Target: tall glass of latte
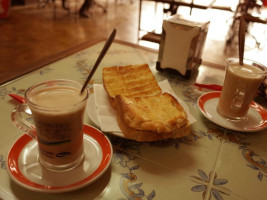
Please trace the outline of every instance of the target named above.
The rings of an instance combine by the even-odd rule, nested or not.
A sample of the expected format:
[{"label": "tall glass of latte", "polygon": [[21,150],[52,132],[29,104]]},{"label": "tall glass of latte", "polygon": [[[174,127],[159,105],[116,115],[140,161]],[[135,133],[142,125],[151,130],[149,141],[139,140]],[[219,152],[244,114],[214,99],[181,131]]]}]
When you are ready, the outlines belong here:
[{"label": "tall glass of latte", "polygon": [[220,96],[219,101],[217,108],[218,113],[222,116],[229,119],[234,120],[241,120],[245,118],[248,112],[250,104],[254,97],[256,92],[267,72],[267,68],[263,65],[259,63],[252,61],[253,60],[244,59],[244,64],[241,66],[238,58],[229,58],[226,62],[226,70],[224,82],[222,91]]},{"label": "tall glass of latte", "polygon": [[[73,168],[82,162],[84,157],[83,136],[83,121],[84,113],[88,96],[88,90],[85,90],[81,95],[80,93],[82,85],[76,82],[69,80],[53,80],[51,81],[47,81],[34,85],[27,90],[25,96],[27,105],[28,105],[31,111],[34,121],[36,136],[38,143],[39,155],[38,159],[41,164],[48,169],[55,170],[65,170]],[[20,112],[26,109],[17,109],[14,116],[14,120],[19,124],[23,123]],[[33,133],[33,129],[28,131]]]}]

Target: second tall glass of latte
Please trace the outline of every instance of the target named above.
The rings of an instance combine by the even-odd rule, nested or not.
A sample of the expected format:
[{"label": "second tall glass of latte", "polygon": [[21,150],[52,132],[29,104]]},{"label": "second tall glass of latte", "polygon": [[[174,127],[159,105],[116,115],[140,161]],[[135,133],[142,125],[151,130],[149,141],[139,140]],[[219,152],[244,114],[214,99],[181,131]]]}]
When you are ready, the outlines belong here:
[{"label": "second tall glass of latte", "polygon": [[254,97],[257,90],[265,76],[267,72],[267,68],[263,65],[259,63],[255,62],[251,60],[245,59],[243,65],[239,64],[239,58],[229,58],[226,62],[226,69],[225,78],[222,91],[220,96],[218,105],[217,110],[219,114],[227,119],[232,120],[241,120],[246,118],[249,108],[250,104]]}]

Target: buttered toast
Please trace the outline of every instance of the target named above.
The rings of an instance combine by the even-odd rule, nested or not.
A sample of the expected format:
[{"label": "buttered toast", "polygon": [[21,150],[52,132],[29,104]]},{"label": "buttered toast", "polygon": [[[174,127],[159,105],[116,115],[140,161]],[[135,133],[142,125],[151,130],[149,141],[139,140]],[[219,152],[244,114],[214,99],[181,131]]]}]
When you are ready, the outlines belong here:
[{"label": "buttered toast", "polygon": [[162,91],[157,82],[148,65],[146,64],[141,65],[116,66],[103,68],[102,73],[103,81],[103,85],[109,97],[110,102],[113,108],[114,106],[114,100],[116,95],[123,95],[131,97],[150,96],[162,93]]},{"label": "buttered toast", "polygon": [[108,96],[111,105],[115,111],[118,124],[125,138],[141,141],[155,141],[170,138],[176,138],[191,134],[190,123],[187,118],[187,115],[180,103],[169,93],[163,93],[147,64],[143,64],[141,65],[117,66],[103,68],[102,74],[103,84]]},{"label": "buttered toast", "polygon": [[184,110],[177,100],[171,95],[167,93],[161,93],[153,96],[139,97],[129,97],[121,95],[117,95],[115,98],[115,103],[116,115],[118,123],[120,127],[126,138],[133,139],[139,141],[155,141],[164,139],[169,138],[176,138],[184,136],[190,134],[190,124],[188,120],[187,121],[187,116]]}]

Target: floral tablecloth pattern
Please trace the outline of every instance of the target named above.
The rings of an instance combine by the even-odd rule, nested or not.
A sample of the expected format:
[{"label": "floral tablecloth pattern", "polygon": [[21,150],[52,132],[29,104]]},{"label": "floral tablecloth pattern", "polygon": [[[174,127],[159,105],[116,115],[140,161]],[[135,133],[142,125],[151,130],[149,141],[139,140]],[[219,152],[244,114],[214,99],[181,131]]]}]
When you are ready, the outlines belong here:
[{"label": "floral tablecloth pattern", "polygon": [[[192,135],[183,138],[153,142],[138,142],[116,137],[111,134],[107,134],[113,146],[114,152],[111,165],[108,171],[94,183],[82,189],[70,193],[54,194],[37,193],[20,187],[9,178],[6,167],[6,160],[9,149],[12,145],[22,134],[11,122],[10,114],[17,103],[9,97],[7,93],[14,93],[22,95],[29,86],[38,82],[51,79],[71,79],[83,83],[90,72],[104,43],[100,42],[94,45],[6,84],[0,86],[0,183],[0,199],[75,199],[102,199],[106,200],[147,199],[163,199],[206,200],[211,199],[220,200],[237,199],[241,200],[250,199],[262,200],[267,199],[267,130],[253,133],[239,133],[220,128],[202,116],[196,105],[199,94],[191,86],[195,79],[187,80],[177,76],[156,71],[155,66],[158,53],[117,42],[113,43],[110,49],[100,65],[88,87],[92,89],[92,83],[102,83],[101,67],[120,65],[138,64],[147,63],[158,81],[168,79],[175,93],[186,102],[191,112],[197,120],[192,126]],[[224,71],[215,69],[216,76],[201,73],[197,75],[222,85]],[[86,114],[84,123],[94,125]],[[209,66],[202,65],[199,70],[209,69]]]}]

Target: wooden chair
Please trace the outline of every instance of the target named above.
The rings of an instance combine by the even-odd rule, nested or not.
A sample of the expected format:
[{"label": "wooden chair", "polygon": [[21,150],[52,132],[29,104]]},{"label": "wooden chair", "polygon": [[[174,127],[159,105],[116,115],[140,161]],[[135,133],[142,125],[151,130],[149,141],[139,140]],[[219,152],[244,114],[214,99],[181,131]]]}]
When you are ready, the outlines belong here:
[{"label": "wooden chair", "polygon": [[[82,4],[83,4],[83,0],[66,0],[65,2],[68,9],[66,9],[66,12],[69,14],[67,15],[74,14],[75,18],[75,19],[79,18],[79,10]],[[60,8],[61,10],[62,6],[62,0],[52,0],[54,1],[53,10],[54,10],[53,13],[54,18],[58,17],[57,16],[57,9]],[[100,4],[94,0],[92,0],[92,5],[91,3],[90,9],[94,9],[92,8],[97,7],[101,9],[105,14],[107,11],[107,0],[106,2],[106,6],[104,6]]]},{"label": "wooden chair", "polygon": [[[82,2],[79,0],[67,0],[65,1],[66,7],[69,9],[65,9],[64,12],[65,13],[67,13],[69,15],[73,14],[76,20],[78,18],[79,14],[79,9],[81,5]],[[53,0],[53,17],[54,19],[58,17],[58,9],[62,10],[62,0]]]},{"label": "wooden chair", "polygon": [[[267,24],[267,19],[262,18],[259,16],[254,16],[255,12],[259,14],[262,8],[263,4],[263,2],[258,0],[244,0],[239,3],[234,14],[233,21],[231,25],[228,33],[228,37],[226,43],[227,46],[231,45],[233,40],[238,33],[238,29],[241,15],[244,18],[247,24],[247,28],[250,23],[256,23]],[[252,35],[254,38],[258,46],[260,45],[257,41],[255,37]],[[245,31],[248,32],[248,30]]]}]

